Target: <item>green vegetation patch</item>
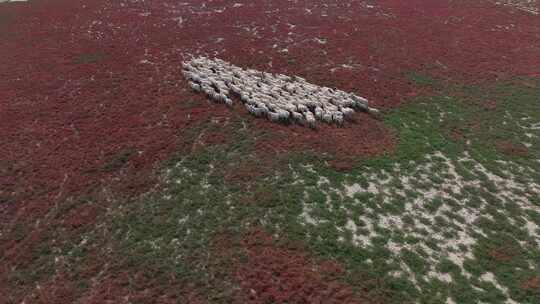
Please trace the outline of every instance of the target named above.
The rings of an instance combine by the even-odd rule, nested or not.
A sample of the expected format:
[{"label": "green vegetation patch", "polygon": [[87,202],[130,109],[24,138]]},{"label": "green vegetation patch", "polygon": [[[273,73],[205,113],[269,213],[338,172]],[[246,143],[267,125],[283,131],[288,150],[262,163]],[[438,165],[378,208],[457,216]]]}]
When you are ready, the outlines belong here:
[{"label": "green vegetation patch", "polygon": [[[349,283],[355,290],[392,303],[420,302],[425,303],[444,302],[449,298],[458,303],[503,303],[510,298],[521,303],[532,303],[539,300],[537,293],[524,287],[523,283],[540,271],[539,232],[539,163],[540,126],[539,91],[534,88],[520,86],[518,82],[483,89],[444,85],[421,75],[412,75],[414,80],[436,88],[437,92],[384,113],[383,120],[397,135],[399,141],[394,152],[371,159],[357,158],[355,167],[346,173],[336,171],[326,165],[327,156],[319,156],[308,153],[292,153],[265,160],[253,148],[253,141],[240,126],[250,122],[237,117],[230,122],[235,126],[232,139],[225,144],[205,147],[170,160],[163,167],[164,189],[147,195],[136,202],[122,204],[112,215],[116,239],[131,264],[146,265],[162,274],[173,273],[187,282],[195,282],[211,302],[227,302],[237,283],[231,275],[231,264],[216,255],[215,240],[224,234],[233,235],[229,248],[238,248],[241,237],[250,227],[261,227],[281,241],[299,242],[307,245],[314,257],[339,261],[346,270],[340,280]],[[214,127],[209,123],[193,131],[192,141]],[[238,262],[243,260],[241,251],[237,251]]]}]

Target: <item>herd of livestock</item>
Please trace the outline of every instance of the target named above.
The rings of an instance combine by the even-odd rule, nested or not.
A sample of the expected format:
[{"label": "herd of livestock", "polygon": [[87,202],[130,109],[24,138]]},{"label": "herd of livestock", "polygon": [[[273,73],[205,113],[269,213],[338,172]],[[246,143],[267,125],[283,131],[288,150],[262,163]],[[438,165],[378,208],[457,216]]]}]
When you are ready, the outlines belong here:
[{"label": "herd of livestock", "polygon": [[336,89],[311,84],[301,77],[267,73],[251,69],[243,69],[220,59],[212,59],[204,57],[199,57],[183,63],[183,74],[194,91],[204,93],[215,102],[223,103],[229,106],[233,105],[233,96],[238,97],[250,114],[259,117],[265,117],[274,122],[288,122],[292,121],[315,128],[317,120],[329,123],[343,124],[346,119],[351,119],[355,111],[361,110],[372,113],[378,110],[369,107],[367,99]]}]

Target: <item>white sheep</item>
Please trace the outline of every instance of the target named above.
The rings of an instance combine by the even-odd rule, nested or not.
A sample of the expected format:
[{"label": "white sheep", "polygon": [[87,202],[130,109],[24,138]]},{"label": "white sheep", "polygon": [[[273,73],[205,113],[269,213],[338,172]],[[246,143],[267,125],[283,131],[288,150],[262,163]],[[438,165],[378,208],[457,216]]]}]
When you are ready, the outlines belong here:
[{"label": "white sheep", "polygon": [[216,102],[220,102],[221,101],[221,97],[219,93],[215,91],[212,91],[211,94],[210,98]]},{"label": "white sheep", "polygon": [[189,79],[191,79],[192,75],[192,72],[191,72],[187,70],[182,70],[182,72],[181,72],[184,77],[184,78]]},{"label": "white sheep", "polygon": [[270,121],[274,122],[278,122],[280,118],[278,113],[272,112],[269,111],[267,114],[269,116],[267,116]]},{"label": "white sheep", "polygon": [[290,112],[294,112],[298,109],[296,105],[289,103],[284,103],[283,108],[288,111]]},{"label": "white sheep", "polygon": [[290,77],[286,75],[281,74],[277,74],[276,77],[281,80],[284,81],[291,81],[291,77]]},{"label": "white sheep", "polygon": [[240,96],[241,101],[245,103],[249,102],[250,98],[251,97],[247,94],[243,92],[242,93],[241,91]]},{"label": "white sheep", "polygon": [[353,94],[349,94],[350,98],[354,100],[355,102],[356,100],[356,103],[362,104],[366,106],[370,105],[369,104],[368,100],[362,97],[357,96]]},{"label": "white sheep", "polygon": [[261,105],[263,106],[257,107],[257,108],[261,114],[261,116],[265,116],[266,114],[267,112],[268,114],[268,109],[265,105]]},{"label": "white sheep", "polygon": [[350,118],[354,115],[355,111],[352,109],[348,107],[343,107],[342,109],[341,107],[341,112],[342,112],[344,117],[349,119]]},{"label": "white sheep", "polygon": [[202,79],[200,83],[202,85],[200,86],[204,86],[211,87],[212,85],[212,83],[207,79]]},{"label": "white sheep", "polygon": [[242,94],[241,93],[241,91],[239,87],[233,84],[229,84],[229,89],[230,87],[231,91],[238,95]]},{"label": "white sheep", "polygon": [[289,112],[285,110],[279,109],[275,112],[277,112],[279,116],[279,119],[284,121],[288,120],[290,116],[290,112]]},{"label": "white sheep", "polygon": [[228,87],[219,87],[219,92],[227,96],[229,96],[230,95],[230,91]]},{"label": "white sheep", "polygon": [[323,116],[324,113],[322,108],[320,107],[316,107],[314,113],[315,113],[315,117],[320,120],[322,120]]},{"label": "white sheep", "polygon": [[303,104],[298,104],[297,107],[299,112],[305,112],[309,110],[308,107]]},{"label": "white sheep", "polygon": [[189,86],[197,92],[201,91],[207,94],[212,100],[232,106],[231,94],[237,95],[250,113],[256,116],[266,116],[272,121],[283,121],[291,118],[295,121],[314,127],[315,120],[321,120],[329,123],[333,121],[339,124],[354,115],[355,110],[364,110],[370,113],[377,113],[377,110],[370,108],[366,99],[338,89],[318,86],[308,82],[304,78],[297,76],[291,77],[281,74],[273,74],[252,69],[242,69],[220,59],[201,57],[182,63],[182,73],[189,82]]},{"label": "white sheep", "polygon": [[212,87],[207,86],[203,85],[201,85],[202,91],[207,95],[210,97],[213,95],[211,94],[215,92]]},{"label": "white sheep", "polygon": [[315,128],[316,124],[316,120],[312,112],[304,112],[305,119],[307,123],[310,128]]},{"label": "white sheep", "polygon": [[265,113],[265,115],[267,111],[268,113],[268,109],[265,103],[264,102],[256,101],[256,105],[257,107],[262,109]]},{"label": "white sheep", "polygon": [[228,99],[227,95],[226,95],[223,93],[219,93],[218,96],[218,101],[221,102],[226,103],[224,102]]},{"label": "white sheep", "polygon": [[249,104],[246,104],[244,105],[246,109],[247,109],[250,114],[255,115],[255,108],[254,106]]},{"label": "white sheep", "polygon": [[254,111],[255,116],[259,117],[263,117],[263,116],[267,115],[268,112],[266,108],[262,108],[256,107],[255,106]]},{"label": "white sheep", "polygon": [[344,120],[343,117],[343,113],[337,111],[333,113],[332,114],[332,120],[338,124],[338,125],[342,125]]},{"label": "white sheep", "polygon": [[316,102],[312,100],[308,100],[304,103],[305,105],[306,106],[311,109],[315,108],[317,106],[317,102]]},{"label": "white sheep", "polygon": [[332,121],[332,114],[330,112],[324,111],[322,116],[322,120],[327,123],[331,123]]},{"label": "white sheep", "polygon": [[191,71],[196,69],[189,63],[185,62],[184,62],[182,64],[182,68],[186,70],[190,70]]},{"label": "white sheep", "polygon": [[300,114],[302,113],[296,112],[292,112],[292,116],[295,121],[301,124],[304,124],[305,122],[304,115]]},{"label": "white sheep", "polygon": [[189,84],[189,85],[191,88],[192,89],[197,92],[200,92],[201,90],[201,86],[198,84],[190,81]]},{"label": "white sheep", "polygon": [[369,107],[365,104],[361,102],[355,101],[354,107],[360,110],[364,111],[368,111],[369,109]]},{"label": "white sheep", "polygon": [[367,109],[368,113],[377,115],[378,114],[381,112],[379,110],[374,108],[368,107]]}]

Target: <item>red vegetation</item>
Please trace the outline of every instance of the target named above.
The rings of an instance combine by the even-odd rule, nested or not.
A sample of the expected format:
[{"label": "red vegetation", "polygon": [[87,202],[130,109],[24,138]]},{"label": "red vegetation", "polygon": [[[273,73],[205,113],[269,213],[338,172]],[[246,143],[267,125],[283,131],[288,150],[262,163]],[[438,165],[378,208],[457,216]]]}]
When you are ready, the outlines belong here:
[{"label": "red vegetation", "polygon": [[235,162],[225,164],[226,168],[224,174],[224,181],[227,183],[233,183],[242,186],[249,186],[258,179],[266,175],[273,170],[275,165],[274,161],[275,159],[268,157],[261,157],[259,155],[255,156],[243,157],[237,163]]},{"label": "red vegetation", "polygon": [[487,101],[486,101],[482,104],[483,108],[487,111],[493,111],[497,109],[497,102],[493,100],[489,100]]},{"label": "red vegetation", "polygon": [[492,249],[488,251],[488,255],[493,259],[498,262],[502,262],[503,263],[508,262],[515,258],[518,254],[518,253],[515,248],[506,246],[502,246],[504,247],[500,247]]},{"label": "red vegetation", "polygon": [[320,123],[317,130],[313,131],[308,130],[304,127],[296,125],[290,125],[288,126],[276,124],[265,120],[256,120],[255,125],[259,128],[263,128],[268,131],[273,136],[258,140],[256,144],[259,150],[271,153],[285,153],[288,151],[302,151],[309,150],[334,156],[338,159],[349,158],[364,155],[376,155],[386,151],[387,152],[391,151],[394,145],[394,138],[381,122],[364,113],[356,114],[356,122],[347,122],[345,126],[341,128]]},{"label": "red vegetation", "polygon": [[[160,303],[158,304],[178,303],[178,300],[170,288],[167,289],[161,285],[164,282],[159,282],[151,278],[148,274],[142,271],[134,273],[129,273],[126,271],[121,271],[111,276],[103,277],[88,291],[81,295],[79,299],[80,303],[90,304],[113,303],[117,303],[128,300],[133,303]],[[196,304],[205,302],[198,299],[196,295],[188,292],[182,292],[187,302]],[[170,285],[174,286],[177,282],[171,280]],[[176,287],[177,291],[182,287]]]},{"label": "red vegetation", "polygon": [[[36,223],[69,198],[93,191],[105,185],[131,195],[143,192],[153,183],[151,171],[174,151],[185,148],[187,134],[195,127],[213,117],[227,118],[231,113],[224,106],[211,104],[189,91],[180,75],[180,63],[188,53],[216,55],[239,66],[303,76],[313,83],[352,91],[373,101],[375,107],[392,107],[423,90],[407,79],[407,72],[414,71],[456,80],[481,82],[521,75],[540,76],[540,24],[537,17],[486,1],[468,1],[388,0],[369,5],[361,1],[304,1],[238,1],[242,6],[223,0],[210,2],[165,0],[155,1],[51,0],[0,4],[0,235],[0,262],[10,269],[27,267],[39,242],[45,242],[48,222]],[[392,138],[378,121],[359,113],[357,123],[342,128],[323,126],[317,132],[295,126],[280,126],[257,119],[251,126],[269,128],[272,135],[255,143],[262,149],[280,152],[290,149],[313,150],[339,156],[378,153],[392,148]],[[74,230],[93,224],[95,210],[85,207],[63,215],[65,227]],[[204,141],[208,144],[219,144],[229,139],[210,134]],[[28,227],[24,235],[15,238],[17,226]],[[16,286],[29,293],[36,285]],[[1,271],[0,282],[4,282],[9,272]]]},{"label": "red vegetation", "polygon": [[247,258],[246,262],[237,264],[235,276],[241,287],[240,303],[362,303],[350,287],[342,283],[338,279],[343,276],[344,270],[341,266],[333,262],[316,263],[309,255],[298,248],[288,248],[276,244],[272,237],[259,230],[252,230],[243,240],[242,245]]},{"label": "red vegetation", "polygon": [[[41,213],[58,194],[78,193],[111,174],[99,169],[111,158],[125,150],[135,151],[123,165],[135,171],[150,167],[174,151],[182,136],[182,131],[211,116],[225,114],[223,107],[206,104],[203,98],[187,91],[179,73],[179,64],[187,53],[215,54],[238,65],[289,74],[301,74],[312,82],[353,91],[372,100],[375,106],[384,107],[394,105],[420,90],[405,77],[409,70],[455,79],[480,81],[538,73],[540,69],[536,51],[539,47],[540,26],[534,16],[487,2],[454,2],[444,3],[419,0],[405,2],[393,0],[383,1],[371,6],[359,1],[339,1],[322,6],[318,1],[294,4],[287,1],[247,2],[237,8],[227,1],[214,1],[202,7],[199,2],[158,1],[144,2],[78,1],[56,0],[0,6],[2,45],[0,52],[0,92],[2,112],[0,131],[2,160],[0,182],[2,187],[1,200],[5,202],[25,202],[39,198],[40,206],[22,213]],[[391,148],[391,138],[375,120],[359,115],[359,123],[342,129],[323,126],[319,132],[312,132],[304,128],[275,126],[281,140],[276,140],[278,150],[311,148],[331,153],[370,154]],[[189,99],[196,102],[191,108],[182,107]],[[255,126],[269,127],[268,123],[260,121]]]},{"label": "red vegetation", "polygon": [[452,127],[447,133],[448,136],[452,141],[457,142],[463,139],[464,137],[461,130],[460,129],[456,127]]},{"label": "red vegetation", "polygon": [[531,277],[524,281],[521,286],[524,289],[532,291],[536,293],[540,293],[540,277],[536,276],[537,277]]},{"label": "red vegetation", "polygon": [[500,140],[495,143],[495,145],[497,150],[508,155],[521,156],[526,156],[528,153],[528,148],[524,145],[521,143],[517,143],[513,142],[510,140]]}]

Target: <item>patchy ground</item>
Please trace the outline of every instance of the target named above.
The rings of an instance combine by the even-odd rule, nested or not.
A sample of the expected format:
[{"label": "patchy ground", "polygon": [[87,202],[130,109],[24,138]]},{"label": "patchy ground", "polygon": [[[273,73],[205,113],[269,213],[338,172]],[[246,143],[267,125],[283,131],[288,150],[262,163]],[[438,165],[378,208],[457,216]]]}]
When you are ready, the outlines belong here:
[{"label": "patchy ground", "polygon": [[[0,4],[0,225],[0,303],[102,303],[106,302],[169,303],[271,303],[411,303],[534,303],[539,301],[540,151],[539,87],[540,24],[537,1],[301,1],[172,1],[39,0]],[[384,110],[379,120],[360,113],[347,127],[324,126],[315,131],[258,120],[238,110],[214,105],[189,91],[179,71],[186,54],[218,56],[239,66],[305,77],[310,82],[357,93]]]}]

